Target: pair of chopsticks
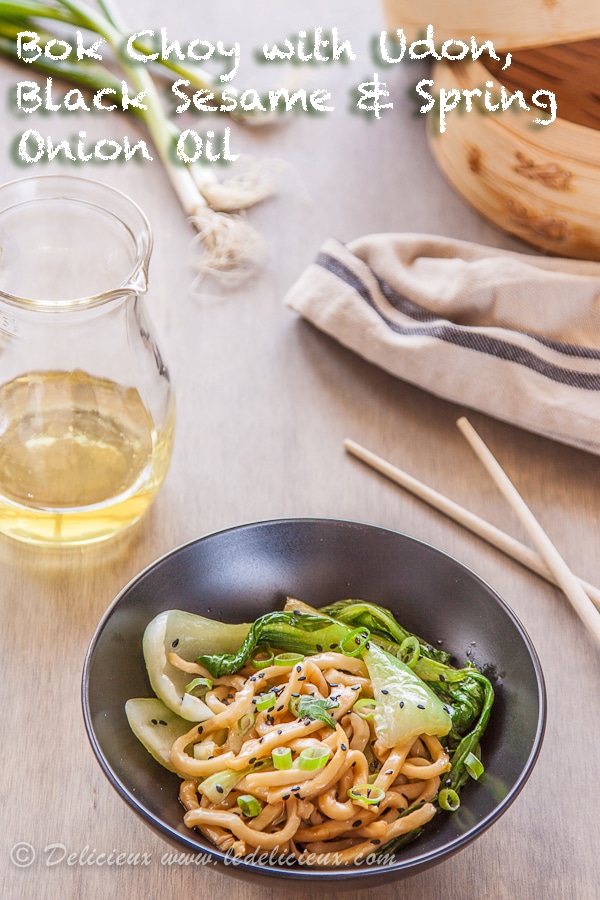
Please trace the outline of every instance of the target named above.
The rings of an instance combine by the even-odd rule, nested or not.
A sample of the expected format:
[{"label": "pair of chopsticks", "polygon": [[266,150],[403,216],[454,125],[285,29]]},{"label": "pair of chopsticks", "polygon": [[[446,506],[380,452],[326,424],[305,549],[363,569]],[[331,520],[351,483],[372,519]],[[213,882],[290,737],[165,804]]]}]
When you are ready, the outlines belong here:
[{"label": "pair of chopsticks", "polygon": [[494,456],[468,420],[462,416],[457,422],[457,426],[517,515],[537,548],[537,553],[502,531],[350,439],[344,440],[344,447],[351,454],[482,538],[512,558],[561,588],[577,613],[595,640],[600,646],[600,590],[574,575]]}]

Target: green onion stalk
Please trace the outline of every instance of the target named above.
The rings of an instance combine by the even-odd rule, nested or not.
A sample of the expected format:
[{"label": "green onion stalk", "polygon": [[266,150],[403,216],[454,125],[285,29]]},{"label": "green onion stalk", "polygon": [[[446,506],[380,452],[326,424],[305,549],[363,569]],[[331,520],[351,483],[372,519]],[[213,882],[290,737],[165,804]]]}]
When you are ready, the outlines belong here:
[{"label": "green onion stalk", "polygon": [[[184,163],[176,156],[177,129],[165,112],[153,77],[146,66],[135,65],[123,49],[127,33],[112,0],[99,0],[97,8],[82,0],[49,0],[43,3],[32,0],[0,0],[0,54],[18,61],[15,43],[19,32],[34,30],[40,37],[40,47],[57,36],[45,23],[53,21],[89,31],[104,39],[111,50],[123,76],[138,94],[144,92],[144,109],[130,106],[128,111],[136,115],[146,126],[184,212],[198,232],[194,242],[197,253],[198,282],[203,276],[212,275],[225,282],[238,283],[254,271],[263,253],[262,241],[252,227],[237,213],[270,195],[273,183],[257,174],[219,184],[210,166]],[[98,90],[105,87],[121,90],[120,79],[104,66],[87,59],[76,62],[53,60],[42,54],[31,64],[41,72],[66,79],[83,88]],[[189,80],[193,85],[213,92],[218,99],[221,86],[207,74],[168,60],[158,59],[157,63]],[[148,51],[142,41],[134,44],[139,51]],[[45,24],[40,26],[36,19],[42,19]]]}]

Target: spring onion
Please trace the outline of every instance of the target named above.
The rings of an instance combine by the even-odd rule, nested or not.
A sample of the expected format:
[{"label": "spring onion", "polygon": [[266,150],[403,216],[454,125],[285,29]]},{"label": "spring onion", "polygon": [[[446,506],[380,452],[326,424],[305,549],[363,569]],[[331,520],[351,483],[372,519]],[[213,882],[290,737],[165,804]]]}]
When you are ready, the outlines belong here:
[{"label": "spring onion", "polygon": [[242,795],[237,798],[237,803],[243,814],[249,817],[256,817],[261,811],[262,807],[258,799],[251,795]]},{"label": "spring onion", "polygon": [[288,652],[286,653],[280,653],[274,657],[274,664],[278,666],[292,666],[303,662],[305,657],[298,653]]},{"label": "spring onion", "polygon": [[364,784],[359,784],[348,790],[348,797],[353,800],[361,802],[370,805],[378,804],[385,798],[385,792],[382,788],[366,783]]},{"label": "spring onion", "polygon": [[268,711],[272,710],[275,706],[276,702],[276,696],[274,692],[267,692],[269,693],[262,694],[257,697],[256,704],[256,708],[258,712]]},{"label": "spring onion", "polygon": [[306,771],[311,771],[317,769],[323,768],[326,764],[331,753],[330,748],[322,745],[307,748],[302,751],[297,760],[297,765],[299,769]]},{"label": "spring onion", "polygon": [[274,659],[274,653],[268,648],[264,649],[257,649],[251,657],[249,661],[252,667],[258,669],[266,667],[272,664]]},{"label": "spring onion", "polygon": [[273,749],[272,754],[272,761],[273,765],[276,769],[283,770],[288,769],[292,767],[292,754],[290,748],[281,746]]},{"label": "spring onion", "polygon": [[478,780],[484,772],[484,767],[480,760],[473,752],[469,752],[464,760],[464,766],[469,775],[475,780]]},{"label": "spring onion", "polygon": [[[143,106],[129,108],[146,126],[183,209],[198,232],[196,241],[202,241],[203,250],[196,261],[200,276],[211,274],[238,283],[255,270],[261,248],[259,236],[241,216],[224,214],[252,205],[272,193],[273,182],[261,175],[233,178],[230,183],[219,184],[211,166],[183,162],[177,153],[178,130],[166,114],[149,66],[136,64],[124,49],[129,31],[122,21],[114,0],[98,0],[97,6],[83,0],[18,0],[3,0],[0,4],[1,37],[0,52],[19,62],[13,32],[37,30],[42,50],[51,41],[63,38],[61,34],[39,24],[37,20],[52,21],[90,32],[103,39],[112,52],[111,66],[118,70],[118,86],[122,76],[137,94],[143,94]],[[41,52],[37,60],[30,60],[31,66],[75,82],[82,87],[97,90],[112,87],[116,74],[86,58],[76,62],[55,60]],[[173,70],[195,85],[219,95],[219,81],[196,71],[159,58],[154,63]],[[136,42],[137,49],[146,49]]]},{"label": "spring onion", "polygon": [[237,724],[240,734],[243,735],[247,733],[251,729],[255,723],[256,717],[253,713],[246,713],[239,719]]},{"label": "spring onion", "polygon": [[357,657],[366,647],[370,637],[370,632],[368,628],[362,626],[354,629],[340,641],[340,649],[343,654],[350,657]]},{"label": "spring onion", "polygon": [[193,694],[195,691],[197,696],[201,696],[203,697],[206,692],[212,689],[213,685],[212,680],[202,677],[197,677],[185,686],[185,693]]},{"label": "spring onion", "polygon": [[438,803],[441,809],[451,812],[457,811],[460,806],[460,799],[458,793],[454,790],[449,788],[445,788],[438,794]]},{"label": "spring onion", "polygon": [[355,702],[352,710],[358,714],[362,719],[369,719],[373,718],[374,713],[377,707],[381,705],[379,702],[371,698],[362,698]]},{"label": "spring onion", "polygon": [[418,639],[412,635],[404,639],[400,646],[399,653],[399,658],[409,667],[413,669],[420,656],[420,647]]}]

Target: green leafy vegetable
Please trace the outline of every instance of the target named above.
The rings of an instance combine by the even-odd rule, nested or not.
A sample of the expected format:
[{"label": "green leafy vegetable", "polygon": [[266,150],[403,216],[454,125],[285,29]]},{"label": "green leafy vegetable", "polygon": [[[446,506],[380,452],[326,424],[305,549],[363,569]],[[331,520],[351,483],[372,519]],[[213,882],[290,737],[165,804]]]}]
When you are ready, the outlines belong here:
[{"label": "green leafy vegetable", "polygon": [[[374,640],[378,635],[391,641],[394,646],[401,645],[406,638],[414,636],[401,626],[389,611],[375,604],[360,600],[348,599],[331,604],[320,609],[319,614],[328,616],[353,628],[361,626],[366,627],[371,633]],[[419,638],[420,651],[422,655],[447,663],[450,658],[450,654],[432,646]],[[394,651],[380,642],[379,642],[389,653]]]},{"label": "green leafy vegetable", "polygon": [[363,658],[367,666],[377,704],[373,711],[373,721],[378,740],[386,747],[390,748],[414,738],[423,733],[442,737],[448,734],[452,726],[451,716],[437,696],[412,670],[398,659],[372,643],[363,653]]},{"label": "green leafy vegetable", "polygon": [[290,705],[291,712],[298,718],[302,718],[306,717],[321,721],[333,728],[336,728],[336,722],[327,710],[339,707],[339,702],[326,698],[313,697],[308,695],[299,697],[296,703]]},{"label": "green leafy vegetable", "polygon": [[[177,772],[171,762],[170,753],[171,747],[176,740],[190,730],[190,722],[176,714],[157,698],[135,698],[127,701],[125,705],[125,712],[130,726],[134,734],[156,761],[171,772]],[[188,777],[181,773],[182,778]]]},{"label": "green leafy vegetable", "polygon": [[332,643],[336,646],[352,629],[326,616],[289,611],[277,611],[265,615],[257,619],[250,627],[242,646],[234,653],[221,653],[199,655],[197,661],[201,664],[216,678],[237,672],[249,659],[259,644],[266,644],[287,652],[295,652],[305,655],[314,655],[330,647]]},{"label": "green leafy vegetable", "polygon": [[201,653],[211,648],[226,652],[230,652],[240,646],[250,628],[249,624],[235,625],[225,624],[179,610],[171,610],[159,614],[148,624],[143,637],[143,653],[151,686],[156,695],[170,709],[185,719],[200,722],[209,718],[214,714],[203,700],[186,691],[190,678],[189,674],[173,666],[166,657],[172,650],[187,661],[191,661]]}]

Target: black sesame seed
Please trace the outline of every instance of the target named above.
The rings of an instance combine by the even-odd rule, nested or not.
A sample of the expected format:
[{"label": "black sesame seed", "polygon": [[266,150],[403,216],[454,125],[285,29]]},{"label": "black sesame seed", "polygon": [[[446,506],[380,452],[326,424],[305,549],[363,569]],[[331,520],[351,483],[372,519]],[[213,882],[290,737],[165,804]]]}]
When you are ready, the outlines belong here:
[{"label": "black sesame seed", "polygon": [[374,845],[378,845],[382,842],[378,839],[372,839],[371,842]]},{"label": "black sesame seed", "polygon": [[284,709],[284,705],[282,704],[278,706],[276,711],[278,712],[283,710]]},{"label": "black sesame seed", "polygon": [[302,667],[299,663],[296,667],[296,671],[301,673]]},{"label": "black sesame seed", "polygon": [[179,638],[176,638],[172,643],[172,648],[176,648],[178,646],[179,642]]},{"label": "black sesame seed", "polygon": [[444,682],[446,681],[445,675],[441,674],[439,676],[439,681]]},{"label": "black sesame seed", "polygon": [[208,758],[210,760],[214,758],[214,755],[209,755]]},{"label": "black sesame seed", "polygon": [[300,791],[300,786],[298,785],[291,788],[292,793],[293,792],[297,792]]},{"label": "black sesame seed", "polygon": [[256,761],[256,757],[251,757],[249,761],[250,764],[254,764]]},{"label": "black sesame seed", "polygon": [[291,696],[294,697],[298,697],[301,695],[298,693],[292,693]]},{"label": "black sesame seed", "polygon": [[361,686],[362,685],[354,685],[356,686],[352,686],[352,690],[355,691],[359,691],[362,689]]},{"label": "black sesame seed", "polygon": [[201,725],[199,725],[197,730],[199,735],[203,733],[203,726]]},{"label": "black sesame seed", "polygon": [[336,649],[338,645],[335,643],[331,643],[330,645],[330,649],[332,650]]},{"label": "black sesame seed", "polygon": [[258,743],[261,744],[263,743],[264,739],[264,737],[262,737],[258,739]]},{"label": "black sesame seed", "polygon": [[391,769],[384,772],[385,775],[389,775],[393,774],[393,769]]},{"label": "black sesame seed", "polygon": [[153,718],[151,721],[154,725],[158,724],[158,723],[157,719]]},{"label": "black sesame seed", "polygon": [[263,678],[265,677],[265,673],[263,672],[259,673],[258,672],[257,678]]},{"label": "black sesame seed", "polygon": [[367,650],[370,649],[370,642],[367,641],[365,644],[365,647]]},{"label": "black sesame seed", "polygon": [[278,729],[277,734],[280,735],[284,732],[283,731],[282,729]]},{"label": "black sesame seed", "polygon": [[323,650],[323,649],[322,645],[318,644],[316,644],[316,649],[318,652],[322,652]]},{"label": "black sesame seed", "polygon": [[425,705],[421,704],[417,704],[417,708],[423,710],[425,709]]},{"label": "black sesame seed", "polygon": [[452,783],[452,779],[450,778],[449,778],[445,780],[445,785],[449,787]]},{"label": "black sesame seed", "polygon": [[307,676],[301,676],[296,680],[300,681],[304,681],[307,680]]},{"label": "black sesame seed", "polygon": [[449,708],[445,705],[444,704],[443,709],[444,711],[449,714],[450,712]]},{"label": "black sesame seed", "polygon": [[362,826],[362,820],[359,819],[352,823],[352,827],[359,827],[361,824]]},{"label": "black sesame seed", "polygon": [[332,688],[337,687],[340,685],[337,683],[330,683],[330,687]]},{"label": "black sesame seed", "polygon": [[382,689],[381,693],[385,695],[388,695],[389,693],[390,692],[386,689]]},{"label": "black sesame seed", "polygon": [[216,789],[220,794],[224,793],[224,790],[222,786],[218,785],[215,785]]},{"label": "black sesame seed", "polygon": [[161,719],[162,720],[159,720],[158,724],[165,726],[167,725],[167,722]]},{"label": "black sesame seed", "polygon": [[290,798],[291,794],[289,793],[288,793],[282,796],[283,801],[284,800],[286,800]]},{"label": "black sesame seed", "polygon": [[295,615],[300,616],[302,614],[300,610],[294,609],[293,612]]},{"label": "black sesame seed", "polygon": [[343,742],[340,746],[340,748],[342,751],[346,751],[347,749],[347,747]]},{"label": "black sesame seed", "polygon": [[399,708],[404,708],[404,701],[401,700],[399,703]]}]

